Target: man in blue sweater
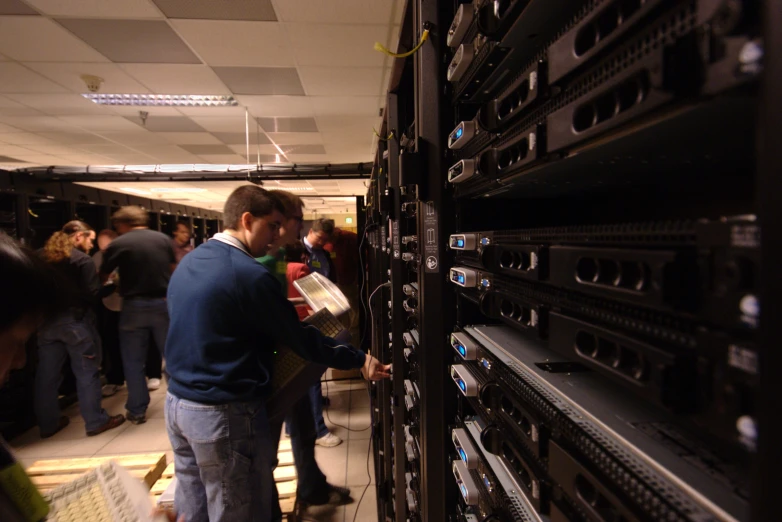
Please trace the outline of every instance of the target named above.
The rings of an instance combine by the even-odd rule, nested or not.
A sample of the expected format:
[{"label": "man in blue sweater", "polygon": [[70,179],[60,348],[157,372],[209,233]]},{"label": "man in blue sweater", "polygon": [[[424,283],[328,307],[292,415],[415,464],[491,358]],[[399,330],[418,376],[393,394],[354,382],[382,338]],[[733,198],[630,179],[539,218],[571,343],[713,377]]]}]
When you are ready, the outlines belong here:
[{"label": "man in blue sweater", "polygon": [[300,323],[293,305],[287,301],[276,278],[256,261],[278,237],[284,209],[275,195],[251,184],[235,189],[226,202],[223,217],[228,229],[186,256],[173,274],[168,291],[168,303],[171,322],[166,348],[167,366],[170,378],[166,407],[167,430],[174,450],[177,481],[175,508],[190,522],[281,521],[272,471],[277,460],[265,406],[273,365],[275,347],[285,344],[306,359],[338,369],[361,368],[365,378],[374,380],[388,377],[390,368],[371,356],[322,336],[317,329]]}]

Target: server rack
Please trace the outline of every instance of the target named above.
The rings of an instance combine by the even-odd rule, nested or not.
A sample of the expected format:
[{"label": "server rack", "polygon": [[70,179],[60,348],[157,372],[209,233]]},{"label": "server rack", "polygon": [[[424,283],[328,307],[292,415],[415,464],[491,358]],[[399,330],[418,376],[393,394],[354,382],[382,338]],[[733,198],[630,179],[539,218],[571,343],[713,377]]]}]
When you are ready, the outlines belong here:
[{"label": "server rack", "polygon": [[[778,385],[768,372],[778,295],[769,242],[780,222],[772,203],[776,183],[771,156],[780,140],[776,88],[779,84],[779,2],[700,0],[470,1],[410,1],[406,3],[398,52],[412,50],[426,30],[430,38],[410,57],[395,60],[368,203],[384,227],[368,264],[374,285],[390,284],[379,310],[390,337],[374,335],[372,349],[394,364],[392,381],[378,385],[391,399],[372,416],[386,428],[375,433],[379,518],[385,520],[544,521],[587,520],[774,520],[773,470],[779,450],[769,418]],[[389,189],[379,191],[381,166]]]}]

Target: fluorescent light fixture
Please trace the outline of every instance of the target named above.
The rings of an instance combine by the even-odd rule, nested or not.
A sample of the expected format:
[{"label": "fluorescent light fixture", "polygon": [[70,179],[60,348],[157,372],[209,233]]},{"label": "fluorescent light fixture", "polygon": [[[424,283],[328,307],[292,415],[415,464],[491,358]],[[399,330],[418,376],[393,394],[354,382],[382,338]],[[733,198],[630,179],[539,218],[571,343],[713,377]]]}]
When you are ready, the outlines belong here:
[{"label": "fluorescent light fixture", "polygon": [[273,190],[296,191],[310,191],[315,190],[311,187],[286,187],[282,186],[274,187],[265,187],[267,186],[263,187],[267,190]]},{"label": "fluorescent light fixture", "polygon": [[139,195],[149,195],[150,193],[151,192],[141,189],[128,187],[124,187],[120,189],[124,192],[126,192]]},{"label": "fluorescent light fixture", "polygon": [[208,190],[203,188],[181,187],[164,187],[162,188],[151,188],[150,191],[154,193],[196,193],[205,192]]},{"label": "fluorescent light fixture", "polygon": [[160,106],[213,107],[233,106],[237,106],[238,102],[231,96],[219,95],[167,95],[145,94],[102,94],[86,93],[81,95],[91,101],[99,105],[122,106]]},{"label": "fluorescent light fixture", "polygon": [[345,220],[346,224],[352,224],[353,222],[353,218],[351,217],[346,217]]}]

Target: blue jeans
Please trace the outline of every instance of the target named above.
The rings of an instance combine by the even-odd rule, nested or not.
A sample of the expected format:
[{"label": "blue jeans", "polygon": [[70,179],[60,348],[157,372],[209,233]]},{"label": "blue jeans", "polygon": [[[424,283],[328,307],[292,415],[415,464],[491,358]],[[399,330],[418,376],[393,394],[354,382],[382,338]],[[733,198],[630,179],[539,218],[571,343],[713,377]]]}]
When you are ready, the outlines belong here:
[{"label": "blue jeans", "polygon": [[174,451],[177,484],[175,496],[175,510],[189,522],[265,522],[282,520],[273,473],[277,458],[263,401],[217,405],[207,405],[181,399],[169,393],[166,399],[166,421],[168,435]]},{"label": "blue jeans", "polygon": [[146,381],[145,372],[150,335],[152,335],[162,358],[169,325],[169,317],[165,299],[132,299],[124,301],[119,321],[120,339],[120,346],[126,383],[128,388],[128,399],[125,407],[130,414],[137,417],[145,415],[150,399]]},{"label": "blue jeans", "polygon": [[[307,502],[320,503],[329,492],[329,487],[325,476],[319,467],[315,458],[315,444],[316,434],[312,411],[310,396],[309,392],[297,402],[285,418],[286,431],[290,436],[293,456],[298,478],[297,491],[298,499]],[[279,442],[280,424],[271,426],[271,431],[276,448]]]},{"label": "blue jeans", "polygon": [[104,425],[109,419],[109,414],[100,406],[102,401],[100,376],[101,351],[98,342],[98,333],[89,318],[77,319],[72,316],[60,318],[38,331],[38,354],[39,360],[35,380],[35,393],[34,404],[40,430],[42,434],[51,434],[57,429],[61,413],[58,401],[58,392],[62,379],[62,367],[69,358],[76,380],[80,412],[85,422],[86,431],[92,431]]},{"label": "blue jeans", "polygon": [[[310,414],[313,418],[316,436],[317,439],[330,433],[324,421],[323,412],[322,385],[320,381],[308,390],[308,403],[310,410]],[[289,423],[286,417],[285,428],[286,434],[293,437]]]}]

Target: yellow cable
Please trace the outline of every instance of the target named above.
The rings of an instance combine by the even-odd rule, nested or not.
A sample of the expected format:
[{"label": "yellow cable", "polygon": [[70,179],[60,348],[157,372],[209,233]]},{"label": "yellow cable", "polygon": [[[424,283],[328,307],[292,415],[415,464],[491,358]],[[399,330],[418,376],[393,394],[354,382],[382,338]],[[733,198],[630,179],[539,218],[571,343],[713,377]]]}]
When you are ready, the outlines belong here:
[{"label": "yellow cable", "polygon": [[428,38],[429,34],[429,30],[425,29],[422,34],[419,42],[414,48],[407,52],[398,54],[392,52],[387,48],[380,43],[375,41],[374,49],[387,55],[394,58],[404,58],[408,57],[412,55],[420,49],[424,43]]},{"label": "yellow cable", "polygon": [[35,218],[37,218],[40,216],[36,214],[32,211],[32,210],[28,208],[28,213]]},{"label": "yellow cable", "polygon": [[394,135],[393,131],[389,134],[387,138],[384,138],[379,135],[377,131],[376,131],[373,126],[373,131],[375,135],[379,139],[383,141],[388,141],[394,137]]}]

